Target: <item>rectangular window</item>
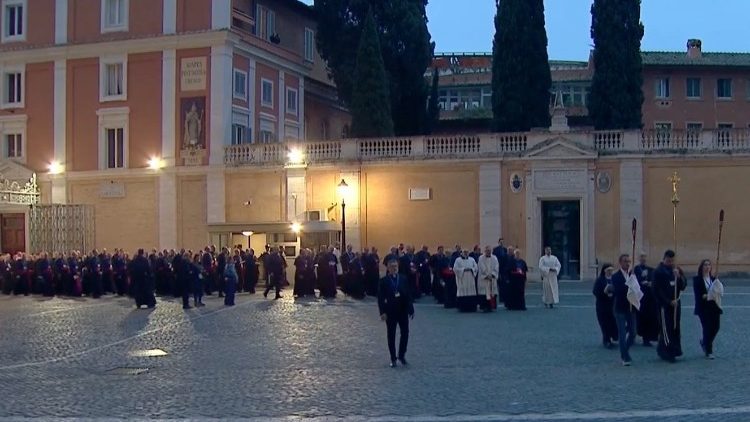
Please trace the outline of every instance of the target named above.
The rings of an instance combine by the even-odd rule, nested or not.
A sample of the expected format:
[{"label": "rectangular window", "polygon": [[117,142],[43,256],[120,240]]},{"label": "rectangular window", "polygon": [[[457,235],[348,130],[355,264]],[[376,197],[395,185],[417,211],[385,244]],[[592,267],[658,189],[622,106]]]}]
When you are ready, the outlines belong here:
[{"label": "rectangular window", "polygon": [[726,78],[721,78],[717,80],[717,98],[726,99],[732,99],[732,79]]},{"label": "rectangular window", "polygon": [[670,83],[669,78],[657,78],[655,84],[655,98],[666,99],[670,97]]},{"label": "rectangular window", "polygon": [[247,99],[247,73],[241,70],[235,69],[234,72],[233,90],[234,94],[234,98],[243,99],[243,100]]},{"label": "rectangular window", "polygon": [[5,137],[6,154],[6,158],[23,158],[23,139],[21,134],[7,134]]},{"label": "rectangular window", "polygon": [[686,128],[688,132],[699,132],[703,130],[703,124],[701,123],[687,123]]},{"label": "rectangular window", "polygon": [[266,7],[258,4],[256,10],[256,36],[268,41],[270,41],[271,37],[276,34],[275,23],[275,13]]},{"label": "rectangular window", "polygon": [[658,131],[671,131],[672,129],[672,123],[666,122],[658,122],[660,123],[655,123],[655,129]]},{"label": "rectangular window", "polygon": [[261,104],[266,107],[273,107],[273,82],[266,79],[261,79]]},{"label": "rectangular window", "polygon": [[25,40],[25,34],[26,30],[25,26],[26,20],[26,0],[6,0],[3,4],[2,13],[3,11],[3,30],[2,34],[3,38],[3,42],[21,41]]},{"label": "rectangular window", "polygon": [[260,119],[260,128],[258,140],[262,143],[271,143],[276,141],[275,128],[275,123],[269,120]]},{"label": "rectangular window", "polygon": [[3,99],[4,106],[15,107],[22,107],[23,101],[23,72],[8,72],[4,74],[4,85],[5,93]]},{"label": "rectangular window", "polygon": [[113,101],[123,101],[127,99],[127,56],[117,56],[115,57],[108,57],[100,58],[100,102]]},{"label": "rectangular window", "polygon": [[718,123],[717,125],[717,129],[722,130],[727,130],[735,128],[733,123]]},{"label": "rectangular window", "polygon": [[314,47],[315,39],[314,31],[309,28],[305,28],[304,39],[304,57],[306,61],[313,62],[314,60]]},{"label": "rectangular window", "polygon": [[700,98],[702,95],[701,78],[687,78],[686,83],[686,94],[687,98]]},{"label": "rectangular window", "polygon": [[298,115],[298,90],[291,88],[287,88],[286,97],[286,113],[293,115]]},{"label": "rectangular window", "polygon": [[121,31],[127,30],[128,24],[128,0],[102,0],[102,11],[101,28],[102,32]]},{"label": "rectangular window", "polygon": [[238,145],[252,142],[251,136],[250,119],[249,114],[234,111],[232,115],[232,134],[231,145]]},{"label": "rectangular window", "polygon": [[124,128],[105,128],[106,144],[106,154],[107,159],[106,164],[106,168],[111,169],[124,168],[124,154],[125,150],[124,141]]}]

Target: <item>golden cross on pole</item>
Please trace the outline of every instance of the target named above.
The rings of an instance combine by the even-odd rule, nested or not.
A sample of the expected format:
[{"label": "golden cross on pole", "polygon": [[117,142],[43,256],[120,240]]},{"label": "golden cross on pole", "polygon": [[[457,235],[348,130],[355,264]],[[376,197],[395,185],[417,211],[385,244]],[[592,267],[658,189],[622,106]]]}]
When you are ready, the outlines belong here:
[{"label": "golden cross on pole", "polygon": [[676,252],[677,246],[677,207],[680,201],[678,193],[678,187],[681,180],[679,176],[677,171],[674,171],[673,175],[667,179],[672,185],[672,192],[671,201],[673,205],[673,247]]}]

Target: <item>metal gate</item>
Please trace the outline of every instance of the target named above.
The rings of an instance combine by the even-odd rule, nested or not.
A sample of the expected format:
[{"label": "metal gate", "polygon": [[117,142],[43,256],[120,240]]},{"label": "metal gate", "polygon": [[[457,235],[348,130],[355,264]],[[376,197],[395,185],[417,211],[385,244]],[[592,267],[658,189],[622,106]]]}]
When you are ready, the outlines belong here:
[{"label": "metal gate", "polygon": [[53,252],[67,252],[75,250],[86,252],[94,249],[95,239],[95,232],[94,205],[32,205],[29,215],[30,239],[30,252],[37,253],[42,251]]}]

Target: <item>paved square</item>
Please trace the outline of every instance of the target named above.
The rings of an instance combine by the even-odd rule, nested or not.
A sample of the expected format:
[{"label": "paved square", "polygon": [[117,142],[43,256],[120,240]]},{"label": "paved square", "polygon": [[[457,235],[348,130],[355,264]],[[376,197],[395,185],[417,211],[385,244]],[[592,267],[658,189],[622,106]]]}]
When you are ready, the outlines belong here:
[{"label": "paved square", "polygon": [[[263,300],[262,296],[240,295],[234,308],[225,308],[216,297],[208,298],[206,308],[183,311],[178,300],[160,301],[155,310],[136,310],[130,300],[110,297],[99,300],[0,296],[0,417],[11,419],[72,417],[77,418],[210,418],[295,420],[299,418],[396,421],[635,420],[750,420],[749,369],[750,283],[726,281],[725,313],[716,345],[717,361],[704,360],[698,345],[699,323],[692,313],[692,293],[683,300],[683,333],[684,361],[673,365],[659,361],[654,349],[634,346],[634,367],[621,368],[618,351],[602,349],[589,283],[562,283],[561,305],[552,311],[541,307],[540,286],[532,283],[527,292],[528,312],[499,311],[493,314],[462,314],[436,306],[428,297],[417,304],[409,352],[410,368],[389,369],[384,326],[378,319],[374,300]],[[145,353],[157,348],[167,353]]]}]

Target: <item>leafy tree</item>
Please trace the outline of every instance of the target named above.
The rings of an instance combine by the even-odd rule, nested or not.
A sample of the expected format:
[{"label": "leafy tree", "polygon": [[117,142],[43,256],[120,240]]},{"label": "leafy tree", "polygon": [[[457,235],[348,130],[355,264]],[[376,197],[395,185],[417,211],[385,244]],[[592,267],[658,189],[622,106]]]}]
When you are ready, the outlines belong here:
[{"label": "leafy tree", "polygon": [[409,135],[423,133],[427,122],[426,107],[428,88],[424,75],[431,62],[434,48],[427,26],[426,8],[427,0],[316,0],[314,7],[318,19],[317,46],[322,58],[327,62],[330,74],[336,84],[340,96],[347,105],[352,106],[355,62],[361,29],[368,11],[372,10],[380,43],[385,68],[389,83],[392,116],[396,135]]},{"label": "leafy tree", "polygon": [[594,42],[593,62],[594,66],[594,73],[588,109],[596,130],[640,128],[642,124],[642,106],[644,99],[642,88],[643,81],[642,72],[641,41],[645,30],[640,20],[640,0],[595,0],[591,9],[592,18],[591,35]]},{"label": "leafy tree", "polygon": [[352,127],[351,127],[352,135],[356,137],[384,137],[393,136],[393,124],[389,92],[389,88],[373,14],[369,12],[365,18],[356,58],[356,63],[353,78],[353,89],[351,101]]},{"label": "leafy tree", "polygon": [[494,130],[504,132],[527,131],[535,127],[550,127],[550,104],[551,74],[548,59],[543,0],[496,0],[497,12],[495,18],[496,31],[493,43],[493,67],[492,84],[493,126]]}]

